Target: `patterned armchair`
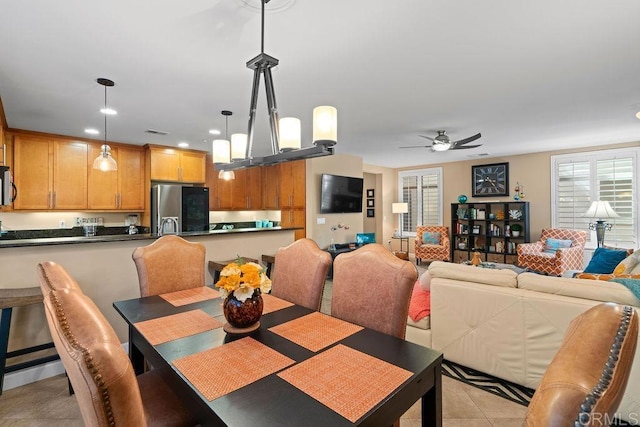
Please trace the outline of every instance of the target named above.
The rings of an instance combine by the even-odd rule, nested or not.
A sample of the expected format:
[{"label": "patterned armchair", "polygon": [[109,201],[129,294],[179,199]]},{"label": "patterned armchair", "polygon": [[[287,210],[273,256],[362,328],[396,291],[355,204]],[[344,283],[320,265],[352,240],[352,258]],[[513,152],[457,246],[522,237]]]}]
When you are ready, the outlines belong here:
[{"label": "patterned armchair", "polygon": [[[542,230],[540,241],[533,243],[527,243],[518,245],[517,250],[519,266],[550,275],[560,276],[565,270],[582,270],[583,262],[584,247],[586,242],[587,235],[586,231],[581,230],[561,229],[548,228]],[[565,240],[571,240],[571,247],[559,248],[554,251],[545,251],[548,239]]]},{"label": "patterned armchair", "polygon": [[[422,260],[431,260],[450,261],[450,248],[449,227],[445,226],[418,226],[416,231],[415,246],[415,250],[416,264],[419,265]],[[425,243],[424,233],[440,233],[439,241],[434,240],[430,242],[428,237]],[[437,237],[437,234],[430,234],[427,236],[432,238]]]}]

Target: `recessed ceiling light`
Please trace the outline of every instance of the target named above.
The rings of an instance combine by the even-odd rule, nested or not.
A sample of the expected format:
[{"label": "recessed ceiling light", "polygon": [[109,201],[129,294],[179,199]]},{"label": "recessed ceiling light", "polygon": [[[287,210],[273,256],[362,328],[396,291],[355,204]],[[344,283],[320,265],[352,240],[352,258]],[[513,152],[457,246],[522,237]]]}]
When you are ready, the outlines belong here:
[{"label": "recessed ceiling light", "polygon": [[99,134],[99,131],[96,129],[90,128],[86,128],[88,129],[84,129],[84,132],[88,134],[95,135]]},{"label": "recessed ceiling light", "polygon": [[638,111],[635,116],[639,119],[640,119],[640,111]]},{"label": "recessed ceiling light", "polygon": [[101,111],[100,112],[107,115],[116,115],[117,113],[117,111],[113,109],[109,108],[103,108],[99,110]]},{"label": "recessed ceiling light", "polygon": [[213,135],[220,135],[221,133],[221,131],[217,129],[213,129],[209,130],[209,133]]},{"label": "recessed ceiling light", "polygon": [[186,142],[180,142],[179,141],[178,146],[182,148],[186,148],[190,145]]}]

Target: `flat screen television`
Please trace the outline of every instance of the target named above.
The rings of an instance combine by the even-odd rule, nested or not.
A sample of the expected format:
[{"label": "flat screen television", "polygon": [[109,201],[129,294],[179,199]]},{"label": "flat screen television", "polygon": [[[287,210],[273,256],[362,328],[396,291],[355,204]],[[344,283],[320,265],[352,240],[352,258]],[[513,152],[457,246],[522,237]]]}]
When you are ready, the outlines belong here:
[{"label": "flat screen television", "polygon": [[323,174],[321,184],[321,200],[320,213],[357,213],[362,212],[363,186],[363,178],[348,177],[328,174]]}]

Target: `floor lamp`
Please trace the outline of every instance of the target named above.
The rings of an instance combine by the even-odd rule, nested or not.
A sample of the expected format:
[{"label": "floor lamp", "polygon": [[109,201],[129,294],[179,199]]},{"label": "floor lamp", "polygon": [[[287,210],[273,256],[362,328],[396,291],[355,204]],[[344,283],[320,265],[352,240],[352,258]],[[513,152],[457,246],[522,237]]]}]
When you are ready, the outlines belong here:
[{"label": "floor lamp", "polygon": [[604,247],[604,240],[605,230],[611,230],[613,224],[606,223],[604,219],[616,218],[620,217],[611,207],[608,201],[594,201],[588,210],[583,216],[591,218],[597,218],[596,223],[589,223],[589,230],[596,230],[597,243],[597,247]]},{"label": "floor lamp", "polygon": [[408,212],[408,203],[398,202],[400,203],[392,203],[392,213],[394,214],[398,214],[399,216],[399,228],[400,232],[399,236],[402,237],[403,224],[402,223],[402,214]]}]

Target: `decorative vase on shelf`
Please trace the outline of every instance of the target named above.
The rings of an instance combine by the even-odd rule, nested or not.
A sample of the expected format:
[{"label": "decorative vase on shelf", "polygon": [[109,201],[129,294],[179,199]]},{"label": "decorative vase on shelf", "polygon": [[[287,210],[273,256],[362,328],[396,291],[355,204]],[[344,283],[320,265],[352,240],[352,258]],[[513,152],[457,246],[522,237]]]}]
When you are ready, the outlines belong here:
[{"label": "decorative vase on shelf", "polygon": [[263,310],[263,301],[260,290],[256,289],[251,297],[243,301],[238,300],[232,292],[225,299],[223,303],[223,310],[224,316],[228,323],[223,326],[225,331],[231,333],[246,333],[258,329],[260,325],[260,320]]},{"label": "decorative vase on shelf", "polygon": [[461,203],[466,203],[468,199],[466,195],[459,195],[458,198],[458,202]]}]

